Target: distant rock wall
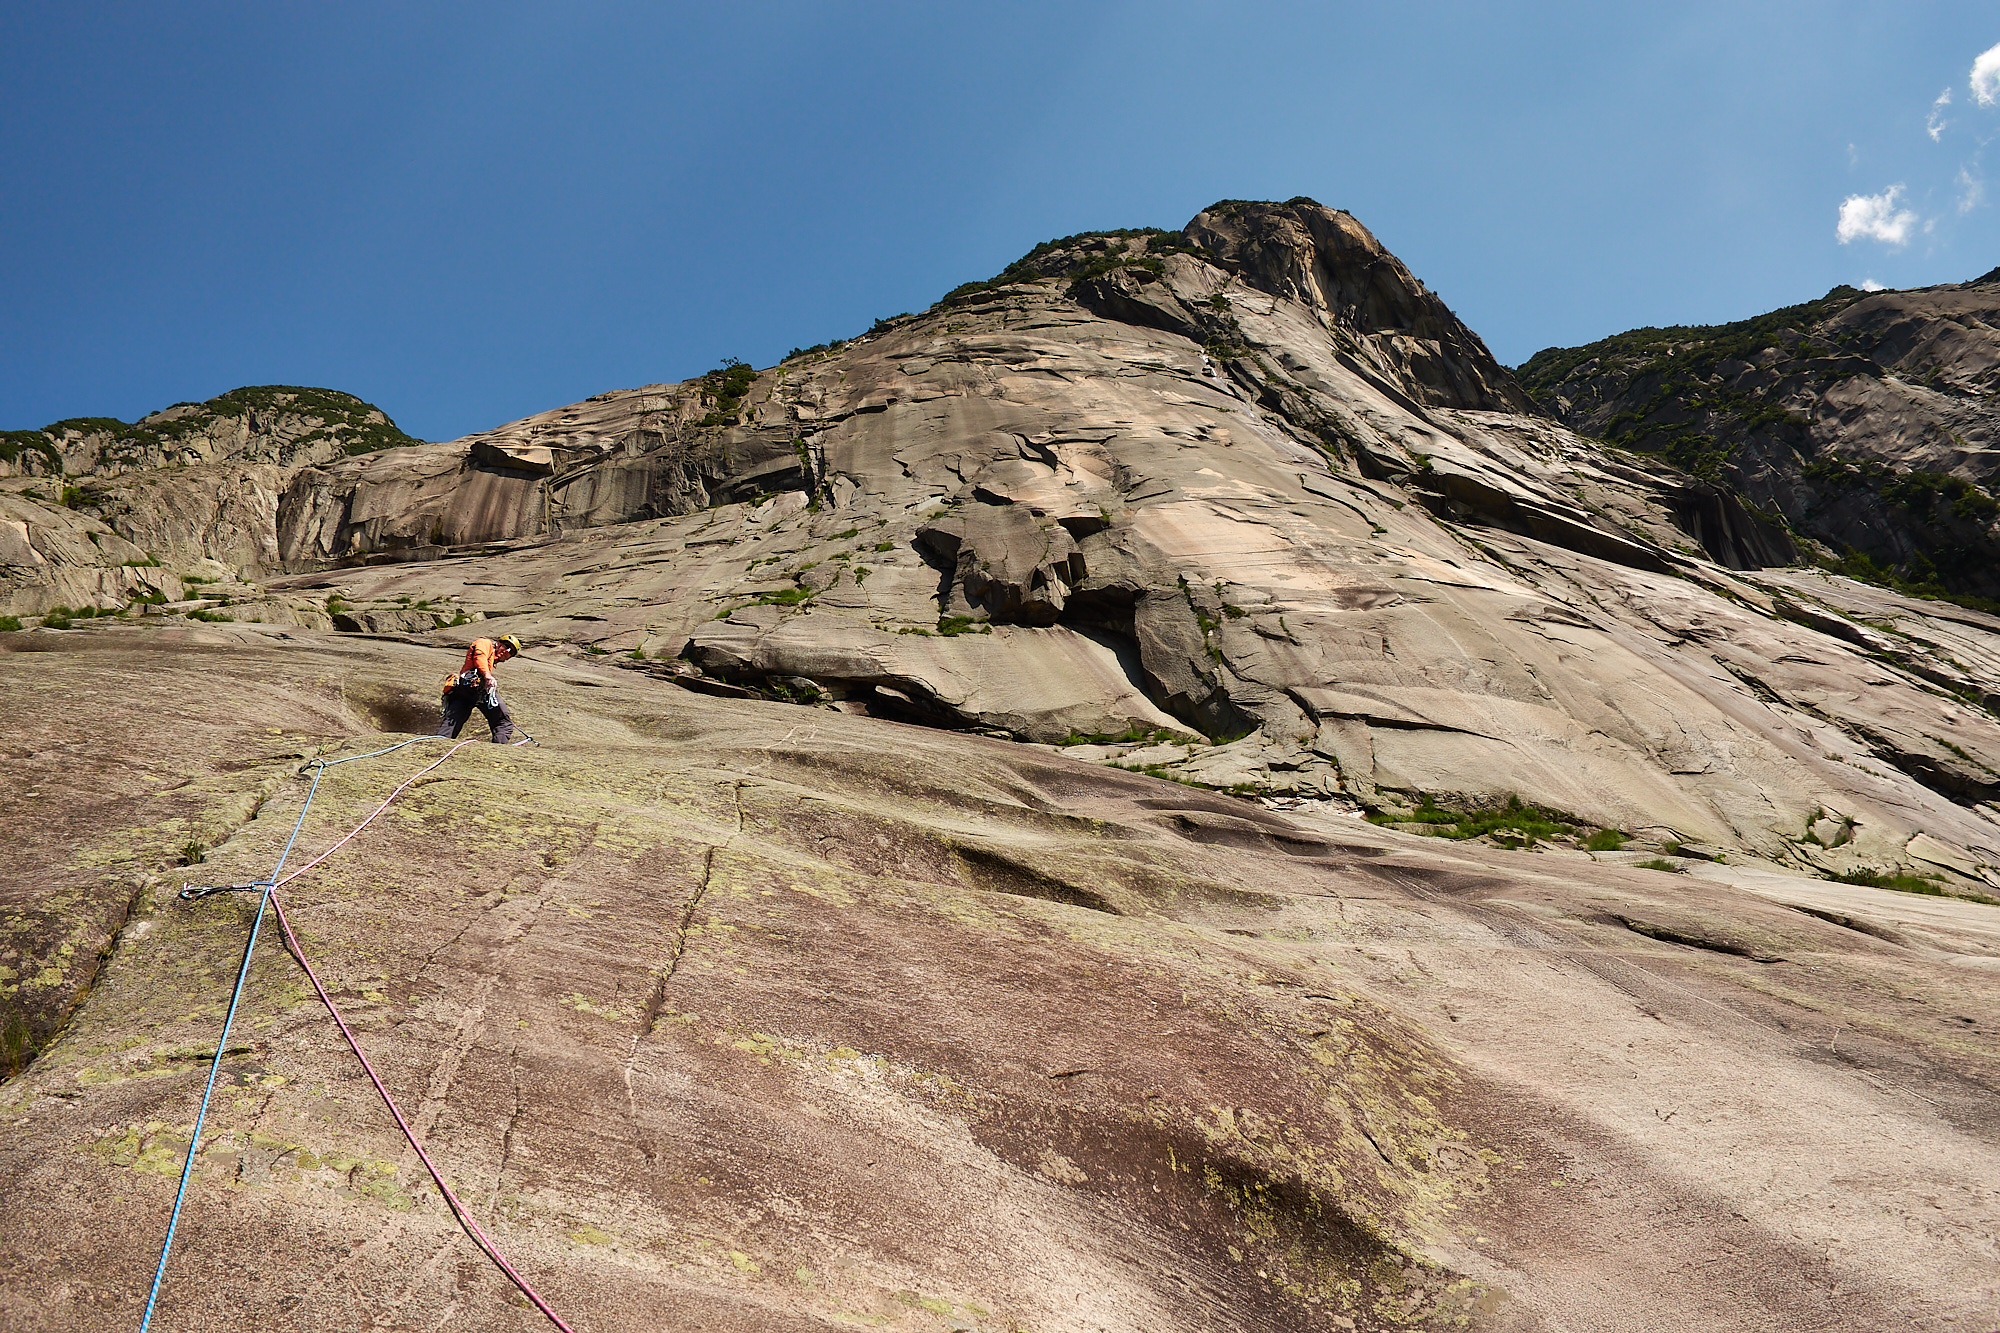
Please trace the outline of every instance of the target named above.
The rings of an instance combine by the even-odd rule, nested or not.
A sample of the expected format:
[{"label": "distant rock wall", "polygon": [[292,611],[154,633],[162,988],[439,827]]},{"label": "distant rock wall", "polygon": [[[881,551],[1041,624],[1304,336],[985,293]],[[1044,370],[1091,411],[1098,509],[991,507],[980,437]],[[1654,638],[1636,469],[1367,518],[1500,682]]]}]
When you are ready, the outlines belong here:
[{"label": "distant rock wall", "polygon": [[219,462],[270,463],[296,467],[412,442],[381,410],[347,393],[299,386],[258,386],[238,389],[201,403],[180,403],[130,424],[109,418],[81,418],[54,423],[37,431],[8,431],[0,441],[0,476],[58,476],[102,478],[133,471]]},{"label": "distant rock wall", "polygon": [[302,569],[353,558],[434,553],[443,549],[694,512],[712,503],[807,487],[809,470],[797,430],[781,407],[745,405],[742,424],[695,425],[715,404],[700,380],[610,393],[450,443],[384,451],[301,470],[293,477],[277,512],[278,547],[284,568]]},{"label": "distant rock wall", "polygon": [[[1141,738],[1133,760],[1201,782],[1393,809],[1427,797],[1462,807],[1530,800],[1667,845],[1688,843],[1828,870],[1904,864],[1920,827],[2000,876],[1993,780],[1974,756],[2000,745],[2000,728],[1974,700],[2000,683],[2000,621],[1942,622],[1906,597],[1870,602],[1850,584],[1733,575],[1789,548],[1721,489],[1652,459],[1602,447],[1541,416],[1426,405],[1380,365],[1330,336],[1316,309],[1246,286],[1172,237],[1081,238],[1039,257],[1057,276],[1019,276],[758,374],[729,422],[712,423],[692,384],[611,395],[421,455],[470,477],[494,451],[559,477],[694,475],[714,503],[667,516],[593,527],[524,526],[510,549],[459,550],[450,562],[337,567],[379,557],[326,546],[334,561],[284,583],[383,611],[440,595],[541,642],[676,659],[711,688],[747,688],[890,717],[1045,741]],[[1806,836],[1831,810],[1847,835],[1835,852]],[[331,494],[364,495],[366,468],[344,468]]]},{"label": "distant rock wall", "polygon": [[[412,441],[379,409],[343,392],[292,386],[241,388],[202,403],[178,404],[134,423],[93,417],[54,423],[42,430],[0,432],[0,498],[14,507],[18,532],[11,556],[0,550],[0,614],[37,614],[50,607],[120,608],[190,574],[209,579],[277,572],[281,563],[279,500],[296,470]],[[141,576],[125,572],[136,566],[160,567],[166,574]]]},{"label": "distant rock wall", "polygon": [[1520,369],[1541,404],[1576,430],[1661,456],[1731,487],[1833,556],[1860,557],[1921,588],[2000,598],[2000,398],[2000,277],[1990,274],[1971,283],[1871,294],[1839,287],[1823,299],[1726,326],[1634,330],[1581,348],[1543,350]]},{"label": "distant rock wall", "polygon": [[[1518,391],[1473,336],[1347,215],[1300,202],[1207,210],[1188,231],[1070,237],[918,314],[759,372],[734,366],[686,383],[616,391],[453,442],[382,450],[298,468],[171,469],[92,482],[99,510],[172,561],[211,546],[248,585],[212,614],[412,632],[485,618],[545,644],[677,660],[701,684],[1045,742],[1152,744],[1134,762],[1200,782],[1395,811],[1430,799],[1475,809],[1523,799],[1668,846],[1686,842],[1823,870],[1907,864],[1918,831],[1958,849],[1967,882],[2000,883],[2000,782],[1980,756],[2000,752],[2000,621],[1766,569],[1795,553],[1783,526],[1747,510],[1728,488],[1518,409]],[[8,595],[26,611],[55,601],[45,572],[15,565]],[[1829,818],[1848,831],[1835,858],[1807,833]],[[35,525],[97,522],[76,510],[40,506]],[[66,559],[99,549],[78,525]],[[122,575],[98,586],[106,602],[125,595]]]},{"label": "distant rock wall", "polygon": [[37,616],[55,607],[124,607],[138,598],[155,593],[178,598],[181,585],[174,571],[154,568],[148,554],[99,521],[22,495],[0,491],[0,614]]}]

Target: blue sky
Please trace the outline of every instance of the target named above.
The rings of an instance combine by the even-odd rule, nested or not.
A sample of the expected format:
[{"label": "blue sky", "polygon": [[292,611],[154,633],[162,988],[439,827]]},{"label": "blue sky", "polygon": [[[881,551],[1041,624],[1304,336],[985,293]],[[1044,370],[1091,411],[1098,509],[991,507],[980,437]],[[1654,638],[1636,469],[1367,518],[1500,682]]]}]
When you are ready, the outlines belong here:
[{"label": "blue sky", "polygon": [[999,269],[1042,239],[1091,228],[1181,224],[1215,199],[1307,196],[1353,211],[1508,362],[1639,325],[1717,322],[1816,297],[1839,282],[1908,286],[1968,280],[2000,264],[2000,148],[2000,54],[2000,11],[1989,4],[927,4],[466,4],[13,3],[0,9],[9,77],[0,108],[0,429],[80,415],[136,416],[245,384],[302,382],[361,394],[421,438],[446,439],[612,388],[697,375],[730,355],[768,366],[792,347],[850,334]]}]

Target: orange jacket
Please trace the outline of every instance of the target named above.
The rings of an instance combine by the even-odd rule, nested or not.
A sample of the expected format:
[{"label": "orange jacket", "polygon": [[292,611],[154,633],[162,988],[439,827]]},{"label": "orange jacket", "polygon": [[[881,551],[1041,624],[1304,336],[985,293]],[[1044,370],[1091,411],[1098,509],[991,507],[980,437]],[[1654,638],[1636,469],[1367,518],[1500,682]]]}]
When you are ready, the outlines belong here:
[{"label": "orange jacket", "polygon": [[495,658],[499,644],[494,640],[483,637],[473,641],[468,647],[461,672],[477,672],[490,674],[495,664]]},{"label": "orange jacket", "polygon": [[499,645],[494,639],[481,638],[476,640],[468,647],[463,664],[459,672],[446,676],[441,683],[441,693],[447,693],[460,684],[464,675],[470,673],[482,686],[496,664],[496,656]]}]

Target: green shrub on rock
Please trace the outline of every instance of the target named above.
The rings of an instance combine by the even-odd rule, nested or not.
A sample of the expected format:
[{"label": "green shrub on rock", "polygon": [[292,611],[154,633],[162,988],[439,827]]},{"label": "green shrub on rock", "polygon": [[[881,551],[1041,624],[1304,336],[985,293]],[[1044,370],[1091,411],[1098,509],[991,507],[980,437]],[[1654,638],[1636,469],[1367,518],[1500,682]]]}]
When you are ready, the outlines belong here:
[{"label": "green shrub on rock", "polygon": [[1453,811],[1437,807],[1428,795],[1416,810],[1408,812],[1377,812],[1366,816],[1370,822],[1386,825],[1417,825],[1423,834],[1462,841],[1485,836],[1506,847],[1527,846],[1574,831],[1574,820],[1523,803],[1511,796],[1506,807],[1492,811]]},{"label": "green shrub on rock", "polygon": [[756,379],[757,372],[749,365],[732,356],[697,381],[700,394],[713,405],[713,409],[695,423],[700,427],[735,425],[741,412],[741,401]]}]

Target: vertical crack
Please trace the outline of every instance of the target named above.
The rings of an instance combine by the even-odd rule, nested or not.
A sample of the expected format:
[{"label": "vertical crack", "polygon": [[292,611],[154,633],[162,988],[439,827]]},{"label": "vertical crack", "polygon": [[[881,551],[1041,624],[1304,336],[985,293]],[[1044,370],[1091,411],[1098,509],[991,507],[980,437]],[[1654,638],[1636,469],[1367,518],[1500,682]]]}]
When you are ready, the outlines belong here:
[{"label": "vertical crack", "polygon": [[666,1008],[667,992],[687,951],[690,931],[711,884],[717,854],[727,849],[744,831],[746,824],[742,795],[746,782],[739,778],[733,786],[737,829],[722,843],[705,845],[700,878],[685,904],[675,931],[673,946],[664,967],[660,969],[629,1045],[622,1072],[627,1098],[627,1116],[633,1127],[635,1144],[650,1166],[655,1162],[655,1154],[639,1127],[633,1071],[640,1043],[653,1035]]},{"label": "vertical crack", "polygon": [[510,1054],[510,1079],[513,1095],[513,1107],[502,1137],[502,1153],[495,1175],[492,1191],[487,1210],[490,1215],[497,1207],[505,1175],[510,1162],[514,1132],[523,1114],[523,1105],[519,1077],[519,1045],[518,1037]]},{"label": "vertical crack", "polygon": [[23,1006],[10,1029],[0,1034],[0,1084],[25,1072],[41,1055],[62,1040],[97,987],[107,978],[109,967],[123,945],[127,931],[158,878],[147,871],[133,876],[133,887],[115,925],[61,1012],[48,1025],[46,1035],[38,1041],[27,1009]]},{"label": "vertical crack", "polygon": [[647,1004],[635,1041],[652,1036],[664,1007],[666,991],[685,954],[694,917],[699,909],[711,882],[715,857],[721,846],[710,845],[705,848],[701,878],[687,902],[677,927],[674,945],[666,966],[658,975]]}]

